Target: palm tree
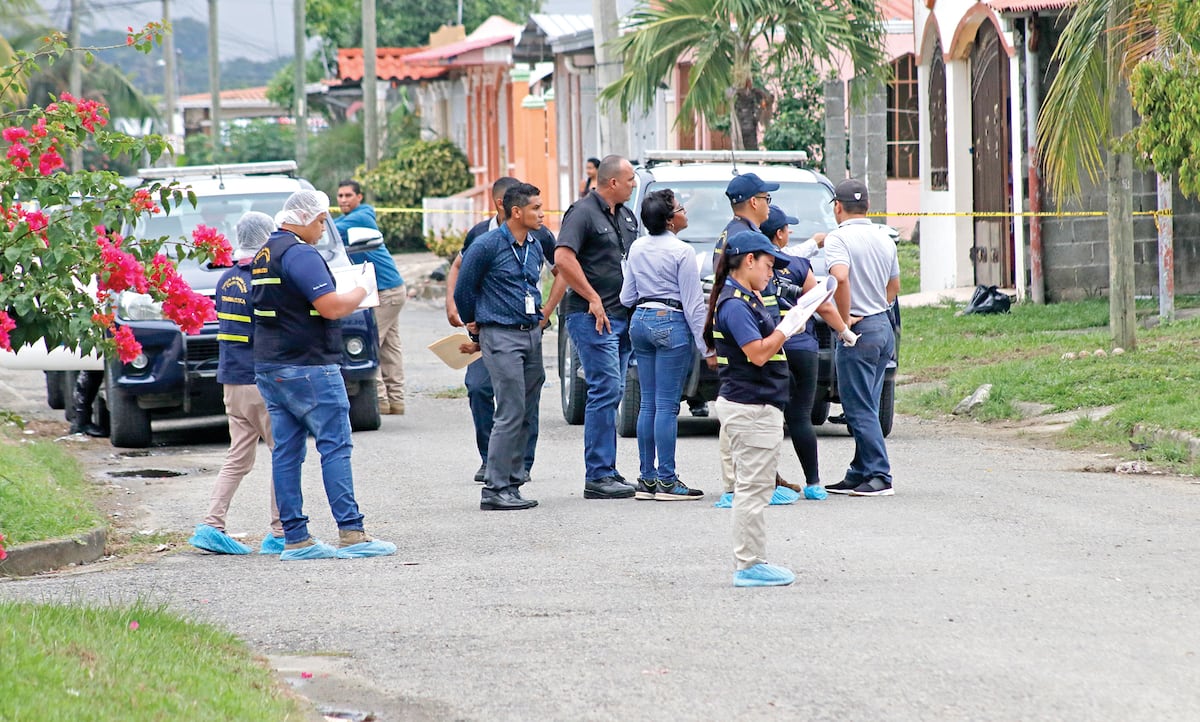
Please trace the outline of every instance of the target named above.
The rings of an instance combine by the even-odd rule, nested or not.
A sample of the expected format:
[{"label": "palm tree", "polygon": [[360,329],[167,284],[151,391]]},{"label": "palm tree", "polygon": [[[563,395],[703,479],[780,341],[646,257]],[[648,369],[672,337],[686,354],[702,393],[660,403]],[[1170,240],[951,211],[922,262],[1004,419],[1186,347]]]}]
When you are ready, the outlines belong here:
[{"label": "palm tree", "polygon": [[1053,59],[1059,63],[1059,71],[1047,91],[1037,128],[1039,152],[1044,160],[1045,174],[1059,207],[1069,198],[1079,197],[1083,173],[1096,185],[1103,172],[1107,183],[1110,260],[1110,324],[1115,345],[1130,349],[1135,345],[1132,191],[1133,158],[1126,146],[1118,145],[1133,129],[1133,109],[1127,84],[1134,67],[1161,52],[1171,52],[1185,42],[1170,22],[1178,4],[1156,0],[1079,0],[1056,48]]},{"label": "palm tree", "polygon": [[690,60],[689,88],[677,116],[685,122],[699,114],[711,121],[729,117],[735,148],[756,149],[763,111],[773,105],[773,96],[763,78],[777,78],[799,64],[835,64],[840,56],[850,58],[859,74],[881,75],[883,66],[882,26],[873,0],[664,0],[643,6],[631,15],[627,32],[614,42],[626,68],[621,78],[601,91],[602,102],[616,102],[626,118],[633,106],[651,107],[661,83],[668,79],[680,61]]}]

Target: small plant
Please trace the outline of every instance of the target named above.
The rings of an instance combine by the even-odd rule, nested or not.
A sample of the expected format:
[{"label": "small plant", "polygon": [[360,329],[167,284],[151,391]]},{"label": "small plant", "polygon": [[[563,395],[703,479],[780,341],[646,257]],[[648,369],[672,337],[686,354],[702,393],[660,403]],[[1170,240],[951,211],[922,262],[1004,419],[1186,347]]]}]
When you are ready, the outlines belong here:
[{"label": "small plant", "polygon": [[467,232],[459,229],[449,228],[444,228],[428,232],[425,237],[425,245],[429,250],[445,260],[450,261],[462,250]]}]

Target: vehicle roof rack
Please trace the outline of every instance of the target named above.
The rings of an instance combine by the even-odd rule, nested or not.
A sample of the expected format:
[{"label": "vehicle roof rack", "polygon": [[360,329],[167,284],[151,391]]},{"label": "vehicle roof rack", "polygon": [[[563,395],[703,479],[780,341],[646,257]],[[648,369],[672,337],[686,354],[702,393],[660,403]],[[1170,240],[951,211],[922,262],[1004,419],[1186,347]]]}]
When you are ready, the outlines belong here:
[{"label": "vehicle roof rack", "polygon": [[295,178],[298,173],[298,166],[295,160],[275,161],[186,166],[151,167],[139,169],[138,174],[142,180],[159,180],[204,177],[220,178],[226,175],[284,175]]},{"label": "vehicle roof rack", "polygon": [[753,163],[804,164],[808,162],[808,154],[804,151],[742,151],[720,150],[646,150],[645,155],[647,166],[665,163],[693,163],[700,162],[736,164],[740,162]]}]

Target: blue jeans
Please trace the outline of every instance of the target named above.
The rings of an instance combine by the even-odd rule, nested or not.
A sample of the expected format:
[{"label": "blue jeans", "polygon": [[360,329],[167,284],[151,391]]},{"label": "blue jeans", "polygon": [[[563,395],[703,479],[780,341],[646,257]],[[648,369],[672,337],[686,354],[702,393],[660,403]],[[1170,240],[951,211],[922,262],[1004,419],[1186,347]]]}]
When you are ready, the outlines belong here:
[{"label": "blue jeans", "polygon": [[566,316],[566,329],[579,356],[588,388],[584,417],[584,445],[585,481],[591,481],[616,475],[616,448],[617,442],[616,415],[624,390],[625,376],[631,352],[627,319],[610,316],[611,332],[598,334],[595,327],[595,317],[586,312],[575,312]]},{"label": "blue jeans", "polygon": [[286,543],[300,543],[309,538],[301,488],[301,468],[305,458],[307,437],[312,434],[321,457],[322,478],[332,514],[340,530],[363,530],[363,518],[355,501],[351,465],[351,432],[347,391],[338,365],[299,366],[255,364],[256,384],[266,403],[271,420],[274,443],[272,454],[272,478]]},{"label": "blue jeans", "polygon": [[839,338],[835,355],[839,394],[847,423],[855,440],[855,455],[845,476],[848,481],[865,482],[877,477],[891,484],[890,464],[879,420],[879,401],[887,366],[895,350],[895,336],[887,314],[881,313],[861,319],[852,330],[862,335],[854,347],[846,347]]},{"label": "blue jeans", "polygon": [[[489,441],[493,428],[496,409],[495,395],[490,375],[482,359],[478,359],[467,366],[464,382],[467,389],[468,400],[473,420],[477,449],[483,464],[487,464]],[[524,470],[529,471],[534,464],[539,428],[538,409],[531,409],[527,419],[529,435],[524,455]]]},{"label": "blue jeans", "polygon": [[630,326],[630,337],[636,362],[641,395],[637,424],[637,433],[641,478],[649,480],[674,481],[677,477],[675,462],[677,423],[682,389],[692,364],[694,342],[684,314],[674,309],[639,308],[634,311]]}]

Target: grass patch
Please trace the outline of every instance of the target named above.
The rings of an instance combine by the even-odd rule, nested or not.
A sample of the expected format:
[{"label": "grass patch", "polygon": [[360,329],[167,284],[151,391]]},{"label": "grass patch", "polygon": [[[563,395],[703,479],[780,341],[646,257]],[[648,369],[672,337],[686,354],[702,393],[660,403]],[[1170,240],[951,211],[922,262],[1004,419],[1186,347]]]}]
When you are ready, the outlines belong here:
[{"label": "grass patch", "polygon": [[898,256],[900,271],[900,294],[907,294],[920,292],[920,252],[918,243],[902,241],[897,244]]},{"label": "grass patch", "polygon": [[[899,395],[899,407],[902,412],[926,415],[946,413],[983,383],[993,384],[992,397],[981,409],[980,419],[1016,418],[1014,403],[1024,401],[1051,405],[1056,412],[1112,405],[1114,412],[1101,422],[1080,422],[1066,435],[1068,445],[1122,444],[1128,456],[1130,433],[1135,425],[1200,433],[1200,405],[1195,404],[1194,391],[1200,378],[1200,319],[1190,319],[1138,331],[1138,349],[1112,356],[1106,298],[1049,305],[1018,304],[1010,314],[955,316],[956,307],[948,306],[904,309],[900,371],[917,382],[941,381],[944,389]],[[1187,459],[1185,448],[1173,449],[1165,442],[1154,442],[1147,451],[1146,459],[1177,464]],[[1145,318],[1157,315],[1156,300],[1138,301],[1138,316]],[[1197,297],[1180,298],[1179,308],[1196,307]],[[1087,351],[1089,356],[1066,361],[1062,355]],[[1107,356],[1093,355],[1100,348]]]},{"label": "grass patch", "polygon": [[443,399],[459,399],[467,397],[468,392],[465,386],[456,386],[437,391],[432,394],[434,398]]},{"label": "grass patch", "polygon": [[0,434],[0,532],[6,536],[6,545],[70,536],[91,530],[103,522],[92,503],[94,489],[85,479],[78,461],[52,442],[16,440]]},{"label": "grass patch", "polygon": [[97,608],[74,605],[48,605],[0,601],[0,649],[4,649],[4,674],[0,675],[0,719],[35,719],[51,722],[88,719],[155,720],[306,720],[300,701],[281,688],[269,669],[255,660],[244,644],[230,634],[209,625],[186,621],[160,608],[139,603],[124,608]]}]

